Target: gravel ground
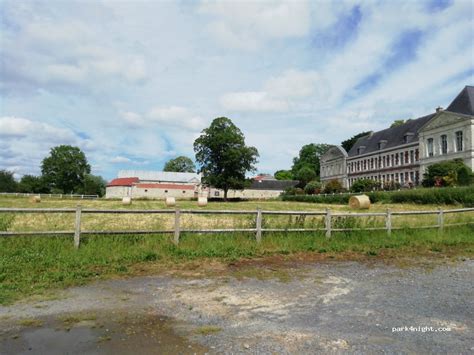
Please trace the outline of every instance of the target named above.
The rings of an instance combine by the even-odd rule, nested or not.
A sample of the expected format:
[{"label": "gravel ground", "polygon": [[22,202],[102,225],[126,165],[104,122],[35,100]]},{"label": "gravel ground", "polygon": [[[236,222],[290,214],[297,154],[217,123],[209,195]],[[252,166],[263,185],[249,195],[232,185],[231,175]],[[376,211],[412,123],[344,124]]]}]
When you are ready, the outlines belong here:
[{"label": "gravel ground", "polygon": [[[380,263],[370,264],[354,262],[306,263],[279,267],[264,265],[242,266],[215,276],[195,277],[155,276],[98,282],[88,286],[66,290],[57,300],[41,300],[18,303],[8,307],[0,307],[0,353],[42,353],[46,343],[57,344],[50,347],[48,353],[88,353],[136,353],[138,345],[141,353],[259,353],[390,353],[474,353],[474,259],[449,264],[431,263],[422,267],[414,266],[401,268]],[[95,315],[93,320],[79,321],[65,328],[58,327],[65,315],[75,315],[79,318],[86,313]],[[449,328],[451,331],[402,331],[394,332],[392,328],[405,327]],[[76,342],[73,348],[65,348],[65,339],[74,331]],[[42,320],[41,327],[32,327],[26,320]]]}]

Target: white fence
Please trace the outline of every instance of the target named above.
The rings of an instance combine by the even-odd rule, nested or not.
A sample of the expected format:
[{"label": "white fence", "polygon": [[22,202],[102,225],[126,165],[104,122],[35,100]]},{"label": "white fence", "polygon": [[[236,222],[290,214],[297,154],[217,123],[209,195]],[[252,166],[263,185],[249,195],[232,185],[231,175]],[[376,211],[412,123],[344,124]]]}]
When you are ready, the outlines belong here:
[{"label": "white fence", "polygon": [[96,199],[100,197],[97,195],[72,194],[57,194],[35,193],[11,193],[1,192],[0,196],[24,197],[38,196],[42,198],[45,197],[53,198],[66,199]]}]

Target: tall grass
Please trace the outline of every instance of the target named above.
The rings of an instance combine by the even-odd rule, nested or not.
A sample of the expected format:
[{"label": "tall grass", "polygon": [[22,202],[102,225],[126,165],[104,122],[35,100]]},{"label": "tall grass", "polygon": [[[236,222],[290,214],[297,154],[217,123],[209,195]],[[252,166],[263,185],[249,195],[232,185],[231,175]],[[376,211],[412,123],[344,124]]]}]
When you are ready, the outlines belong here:
[{"label": "tall grass", "polygon": [[0,239],[0,304],[8,304],[22,297],[34,294],[40,294],[51,288],[61,288],[81,284],[94,279],[117,275],[133,274],[133,265],[147,263],[163,267],[190,260],[206,260],[210,258],[225,261],[275,254],[290,254],[298,252],[314,252],[334,255],[347,252],[371,255],[376,255],[383,250],[390,250],[401,255],[409,253],[417,255],[421,253],[433,251],[440,252],[455,249],[458,254],[474,255],[473,227],[446,228],[443,234],[433,230],[415,231],[394,231],[390,238],[383,232],[368,232],[334,233],[332,238],[326,239],[322,233],[280,233],[264,234],[261,244],[256,243],[254,234],[182,234],[179,246],[172,245],[167,235],[129,236],[91,236],[83,237],[81,247],[76,251],[70,237],[17,237]]}]

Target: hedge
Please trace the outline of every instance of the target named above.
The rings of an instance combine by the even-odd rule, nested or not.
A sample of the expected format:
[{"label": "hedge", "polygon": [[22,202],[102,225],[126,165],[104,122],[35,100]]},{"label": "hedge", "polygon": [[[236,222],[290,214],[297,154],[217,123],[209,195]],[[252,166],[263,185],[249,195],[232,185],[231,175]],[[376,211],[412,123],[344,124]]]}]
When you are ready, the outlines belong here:
[{"label": "hedge", "polygon": [[[468,206],[474,206],[474,185],[467,187],[431,188],[421,188],[409,190],[393,191],[381,191],[364,193],[370,197],[372,203],[380,202],[385,203],[404,203],[427,204],[460,204]],[[319,203],[340,204],[347,204],[351,195],[347,194],[336,194],[332,195],[282,195],[281,198],[284,201],[293,201]]]}]

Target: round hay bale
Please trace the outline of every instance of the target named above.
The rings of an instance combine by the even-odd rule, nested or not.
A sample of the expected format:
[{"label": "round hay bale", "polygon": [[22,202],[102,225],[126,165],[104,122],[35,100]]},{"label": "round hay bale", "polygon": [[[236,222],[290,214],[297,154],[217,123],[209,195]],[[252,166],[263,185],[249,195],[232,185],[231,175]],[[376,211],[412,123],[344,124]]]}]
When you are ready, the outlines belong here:
[{"label": "round hay bale", "polygon": [[353,209],[369,209],[371,204],[370,201],[369,197],[366,195],[359,195],[355,196],[351,196],[349,200],[349,207]]},{"label": "round hay bale", "polygon": [[171,207],[176,205],[176,202],[175,197],[166,197],[166,206]]},{"label": "round hay bale", "polygon": [[37,195],[38,196],[34,196],[30,197],[30,202],[33,203],[40,203],[41,201],[41,196]]},{"label": "round hay bale", "polygon": [[198,197],[198,205],[199,207],[203,207],[207,205],[208,202],[207,197]]},{"label": "round hay bale", "polygon": [[125,205],[131,205],[132,203],[132,198],[129,196],[125,196],[127,197],[123,197],[122,200],[122,204]]}]

